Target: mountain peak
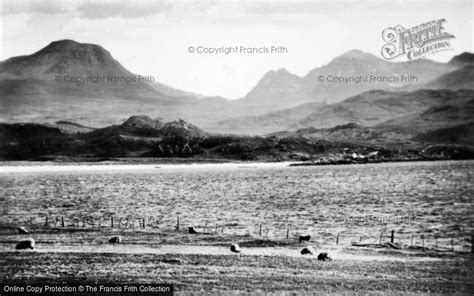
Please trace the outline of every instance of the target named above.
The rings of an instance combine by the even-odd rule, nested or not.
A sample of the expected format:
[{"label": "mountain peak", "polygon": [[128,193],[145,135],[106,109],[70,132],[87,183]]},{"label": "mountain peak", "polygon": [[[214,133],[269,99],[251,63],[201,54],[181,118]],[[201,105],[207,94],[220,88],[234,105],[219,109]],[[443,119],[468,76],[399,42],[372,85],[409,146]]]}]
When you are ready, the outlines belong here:
[{"label": "mountain peak", "polygon": [[0,72],[8,74],[18,75],[37,78],[45,78],[49,79],[53,76],[67,74],[77,76],[86,76],[90,75],[99,76],[107,75],[116,76],[126,76],[132,74],[121,66],[119,62],[114,59],[109,52],[99,45],[78,42],[73,40],[66,39],[52,42],[42,49],[30,55],[11,58],[1,63],[0,64]]},{"label": "mountain peak", "polygon": [[380,63],[384,61],[372,54],[364,52],[360,50],[355,50],[355,49],[346,52],[338,56],[332,60],[331,59],[330,63],[326,66],[339,68],[342,67],[367,67],[371,65]]},{"label": "mountain peak", "polygon": [[276,73],[281,74],[292,74],[285,68],[280,68],[280,69],[276,71]]},{"label": "mountain peak", "polygon": [[94,57],[102,61],[109,59],[113,59],[109,51],[108,51],[101,46],[96,44],[86,43],[80,43],[76,41],[68,39],[53,41],[47,46],[32,55],[33,56],[43,55],[49,53],[67,54],[74,53],[71,57],[73,58],[86,57]]},{"label": "mountain peak", "polygon": [[267,72],[265,74],[262,79],[262,80],[267,79],[277,79],[294,78],[298,78],[297,75],[293,74],[290,72],[285,68],[281,68],[276,71],[274,70],[270,70]]},{"label": "mountain peak", "polygon": [[453,57],[449,62],[449,64],[457,68],[460,68],[467,64],[474,64],[474,54],[469,52],[465,52],[461,54]]},{"label": "mountain peak", "polygon": [[78,46],[82,44],[78,42],[70,39],[62,39],[64,40],[59,40],[51,42],[49,45],[42,49],[43,50],[53,49],[58,50],[70,49]]},{"label": "mountain peak", "polygon": [[378,59],[375,55],[368,53],[362,51],[357,49],[352,49],[354,50],[350,50],[333,59],[333,61],[341,58],[348,59],[352,59],[365,60],[369,59],[371,60],[375,59],[379,60]]},{"label": "mountain peak", "polygon": [[368,54],[360,50],[356,49],[353,49],[343,53],[341,56],[350,57],[359,57]]}]

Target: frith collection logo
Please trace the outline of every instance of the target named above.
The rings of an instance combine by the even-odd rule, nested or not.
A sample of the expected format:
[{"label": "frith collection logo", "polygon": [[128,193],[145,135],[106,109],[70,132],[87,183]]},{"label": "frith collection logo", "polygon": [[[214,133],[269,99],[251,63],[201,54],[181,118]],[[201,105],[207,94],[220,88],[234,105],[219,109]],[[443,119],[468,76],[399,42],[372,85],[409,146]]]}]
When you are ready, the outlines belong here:
[{"label": "frith collection logo", "polygon": [[382,33],[383,42],[388,42],[382,47],[381,54],[385,59],[390,60],[398,57],[405,56],[410,60],[416,59],[437,52],[451,49],[450,39],[456,37],[453,35],[444,31],[443,23],[445,22],[445,19],[439,19],[418,25],[411,28],[407,29],[400,25],[386,28]]}]

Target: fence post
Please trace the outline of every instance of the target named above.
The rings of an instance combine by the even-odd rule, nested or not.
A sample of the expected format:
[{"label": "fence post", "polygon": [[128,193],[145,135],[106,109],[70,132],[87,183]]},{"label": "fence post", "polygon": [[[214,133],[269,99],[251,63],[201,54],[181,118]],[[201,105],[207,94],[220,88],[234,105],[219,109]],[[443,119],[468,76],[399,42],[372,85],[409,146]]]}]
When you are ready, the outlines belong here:
[{"label": "fence post", "polygon": [[178,213],[177,217],[177,221],[176,230],[179,231],[180,226],[179,215]]},{"label": "fence post", "polygon": [[204,232],[205,232],[207,227],[208,221],[206,221],[203,231]]},{"label": "fence post", "polygon": [[64,227],[65,227],[64,218],[62,215],[61,220],[61,226]]},{"label": "fence post", "polygon": [[286,239],[289,239],[289,230],[290,232],[289,227],[287,230]]},{"label": "fence post", "polygon": [[148,218],[148,222],[153,228],[153,225],[155,222],[154,216],[149,216]]},{"label": "fence post", "polygon": [[259,232],[260,238],[262,235],[262,224],[260,224],[260,228]]},{"label": "fence post", "polygon": [[336,241],[336,245],[338,245],[339,239],[339,233],[337,233]]},{"label": "fence post", "polygon": [[48,227],[49,225],[48,221],[48,217],[46,217],[45,220],[45,227]]},{"label": "fence post", "polygon": [[392,230],[391,233],[391,243],[394,243],[394,230]]},{"label": "fence post", "polygon": [[381,245],[382,244],[383,232],[383,230],[380,235],[379,245],[380,244]]},{"label": "fence post", "polygon": [[[471,253],[474,253],[474,235],[471,235]],[[454,251],[454,246],[453,249]]]},{"label": "fence post", "polygon": [[114,218],[112,215],[111,220],[111,226],[113,229],[114,225]]}]

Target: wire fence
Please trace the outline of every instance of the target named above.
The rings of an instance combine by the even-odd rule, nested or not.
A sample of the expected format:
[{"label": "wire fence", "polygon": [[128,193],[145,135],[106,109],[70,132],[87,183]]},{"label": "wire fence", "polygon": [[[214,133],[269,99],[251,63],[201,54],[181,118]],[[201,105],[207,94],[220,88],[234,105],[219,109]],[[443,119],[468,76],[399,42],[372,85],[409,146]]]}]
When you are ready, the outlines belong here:
[{"label": "wire fence", "polygon": [[[28,217],[23,216],[10,222],[0,221],[0,227],[5,228],[15,228],[19,226],[26,226],[32,229],[47,229],[78,228],[99,231],[103,229],[128,230],[144,232],[149,231],[158,231],[162,232],[171,231],[194,234],[219,235],[237,236],[242,235],[250,236],[256,239],[280,242],[293,240],[321,244],[327,244],[361,246],[383,246],[389,243],[392,248],[409,248],[444,251],[462,251],[474,253],[474,232],[431,232],[409,231],[397,229],[381,229],[377,232],[373,230],[369,233],[355,233],[354,229],[340,229],[336,231],[329,232],[325,230],[308,232],[307,230],[287,227],[277,228],[261,224],[243,228],[231,223],[204,221],[197,223],[190,223],[177,214],[175,225],[161,223],[159,217],[149,216],[135,217],[127,216],[85,217],[53,215],[40,218],[36,216]],[[304,236],[310,236],[308,241]]]}]

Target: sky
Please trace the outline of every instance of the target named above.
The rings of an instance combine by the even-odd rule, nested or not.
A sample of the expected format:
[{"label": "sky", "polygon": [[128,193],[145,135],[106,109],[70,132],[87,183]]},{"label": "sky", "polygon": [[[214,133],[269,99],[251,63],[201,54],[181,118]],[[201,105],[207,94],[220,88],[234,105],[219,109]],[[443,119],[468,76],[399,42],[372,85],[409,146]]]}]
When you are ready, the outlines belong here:
[{"label": "sky", "polygon": [[[426,57],[437,61],[446,62],[455,55],[467,51],[474,52],[473,29],[474,8],[473,1],[460,0],[447,2],[417,1],[285,1],[166,1],[112,0],[106,1],[74,0],[1,0],[0,25],[0,61],[13,56],[32,54],[55,40],[70,39],[80,42],[99,44],[111,52],[112,56],[133,73],[152,76],[158,81],[180,89],[208,96],[222,96],[229,99],[237,99],[246,95],[267,71],[285,68],[292,73],[303,76],[313,69],[329,63],[336,56],[352,49],[358,49],[381,57],[381,48],[385,43],[382,39],[382,32],[385,28],[399,25],[410,27],[436,19],[445,19],[444,30],[456,37],[450,41],[452,50],[432,54]],[[228,54],[196,52],[212,48],[235,47],[239,50]],[[269,52],[241,52],[242,48],[268,48]],[[270,52],[273,45],[280,52]]]}]

